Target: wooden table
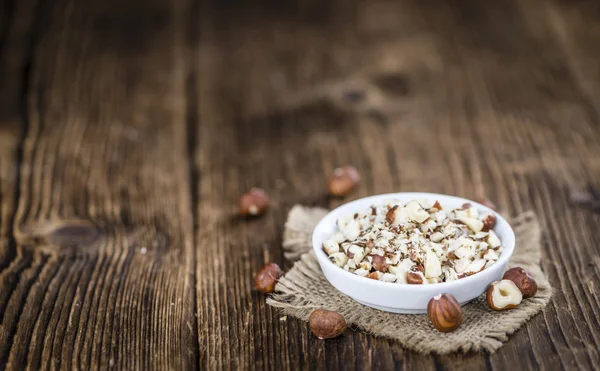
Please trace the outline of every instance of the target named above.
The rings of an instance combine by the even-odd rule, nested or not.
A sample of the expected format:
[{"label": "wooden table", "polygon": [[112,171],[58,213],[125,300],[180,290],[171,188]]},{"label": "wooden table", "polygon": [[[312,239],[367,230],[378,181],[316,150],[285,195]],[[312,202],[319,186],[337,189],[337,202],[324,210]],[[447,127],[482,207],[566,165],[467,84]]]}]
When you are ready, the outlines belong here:
[{"label": "wooden table", "polygon": [[[569,202],[571,189],[600,183],[600,4],[596,1],[525,0],[519,1],[377,1],[357,0],[263,1],[107,0],[0,0],[0,369],[46,368],[229,369],[511,369],[594,369],[600,363],[600,254],[599,215]],[[338,164],[354,164],[364,177],[361,187],[351,198],[387,192],[416,190],[490,198],[510,215],[534,209],[543,223],[544,268],[557,291],[549,305],[494,354],[418,355],[393,342],[353,330],[333,341],[317,341],[304,322],[280,316],[253,288],[253,275],[266,260],[290,267],[280,247],[286,214],[294,204],[332,207],[344,201],[327,199],[324,180]],[[273,206],[263,218],[247,221],[236,216],[239,195],[255,185],[269,191]]]}]

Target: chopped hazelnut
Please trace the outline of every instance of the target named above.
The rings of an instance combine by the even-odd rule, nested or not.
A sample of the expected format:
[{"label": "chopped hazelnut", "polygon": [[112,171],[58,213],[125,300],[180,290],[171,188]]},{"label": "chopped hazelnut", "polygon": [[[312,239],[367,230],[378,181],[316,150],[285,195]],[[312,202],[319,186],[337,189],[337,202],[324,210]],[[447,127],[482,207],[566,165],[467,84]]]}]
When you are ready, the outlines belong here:
[{"label": "chopped hazelnut", "polygon": [[386,282],[393,282],[401,284],[429,284],[456,280],[479,272],[486,269],[497,261],[503,250],[500,239],[493,231],[489,213],[479,212],[477,207],[467,205],[463,208],[443,208],[439,202],[431,203],[418,200],[403,204],[395,199],[379,205],[373,205],[363,210],[338,218],[337,223],[339,231],[323,243],[323,250],[337,266],[349,272],[361,276]]},{"label": "chopped hazelnut", "polygon": [[422,273],[418,272],[408,272],[407,275],[407,283],[410,284],[423,284],[424,280]]},{"label": "chopped hazelnut", "polygon": [[372,267],[375,269],[380,272],[387,272],[388,268],[385,257],[379,255],[375,255],[373,256]]}]

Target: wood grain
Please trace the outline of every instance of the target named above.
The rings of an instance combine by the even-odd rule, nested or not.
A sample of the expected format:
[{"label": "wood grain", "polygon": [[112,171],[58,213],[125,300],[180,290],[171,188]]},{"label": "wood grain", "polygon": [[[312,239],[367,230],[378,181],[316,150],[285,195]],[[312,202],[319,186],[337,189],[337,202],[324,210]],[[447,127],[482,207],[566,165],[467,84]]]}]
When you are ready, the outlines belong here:
[{"label": "wood grain", "polygon": [[[519,360],[520,367],[553,369],[557,367],[591,369],[599,357],[595,351],[598,323],[594,314],[596,296],[580,278],[582,262],[597,260],[598,253],[592,232],[598,217],[568,204],[569,187],[579,186],[598,178],[597,121],[590,121],[582,111],[582,92],[573,77],[569,59],[556,44],[553,20],[545,14],[533,14],[539,6],[513,2],[483,5],[476,1],[461,1],[459,5],[440,2],[306,2],[281,5],[273,16],[260,13],[261,4],[203,8],[199,74],[200,97],[200,127],[196,161],[201,177],[199,214],[200,225],[212,225],[198,236],[201,249],[215,265],[198,267],[200,308],[216,308],[216,314],[206,311],[202,317],[201,362],[215,369],[254,364],[275,370],[281,366],[348,368],[397,368],[506,369]],[[352,198],[384,192],[418,190],[457,194],[472,198],[488,195],[510,214],[533,209],[542,216],[545,227],[546,269],[560,288],[551,307],[512,337],[510,342],[495,355],[414,356],[388,341],[350,332],[339,340],[323,343],[311,336],[306,325],[280,320],[251,289],[251,275],[266,259],[285,264],[277,247],[286,210],[295,203],[334,206],[340,202],[324,196],[324,178],[335,166],[348,162],[359,168],[366,182]],[[276,205],[264,219],[250,221],[232,220],[234,200],[252,185],[270,189]],[[344,100],[344,91],[367,92],[359,103]],[[223,323],[230,323],[237,329],[219,332]],[[223,203],[233,208],[215,212]],[[586,271],[594,281],[598,271]],[[239,347],[248,351],[229,353]],[[237,252],[239,259],[227,260]]]},{"label": "wood grain", "polygon": [[[9,248],[15,252],[2,255],[2,321],[0,347],[0,365],[9,369],[70,368],[197,368],[198,348],[193,266],[195,259],[186,132],[183,59],[184,40],[181,22],[186,11],[182,2],[97,2],[90,5],[67,1],[41,3],[33,28],[34,49],[29,62],[24,141],[21,147],[17,207],[12,232],[16,245]],[[18,2],[17,13],[29,11],[30,4]]]},{"label": "wood grain", "polygon": [[[158,0],[142,1],[0,0],[0,285],[0,369],[274,369],[469,369],[594,369],[600,360],[600,302],[597,282],[600,277],[599,216],[569,203],[570,190],[590,184],[600,185],[600,83],[599,76],[600,9],[596,1],[514,0],[500,2],[423,0],[177,1]],[[509,215],[533,209],[544,225],[544,268],[557,290],[550,305],[493,354],[420,355],[403,349],[399,344],[352,330],[339,339],[324,342],[313,337],[306,323],[279,315],[252,286],[252,276],[266,260],[290,268],[279,247],[287,211],[295,204],[333,207],[352,199],[379,193],[416,190],[454,194],[469,198],[490,197]],[[352,164],[360,170],[364,183],[349,199],[330,199],[325,193],[325,179],[337,165]],[[273,199],[269,212],[259,219],[238,218],[237,198],[251,187],[264,187]]]},{"label": "wood grain", "polygon": [[24,257],[16,246],[13,228],[19,191],[19,174],[22,157],[23,127],[26,120],[25,98],[28,70],[28,62],[31,58],[32,50],[31,46],[35,21],[36,6],[30,2],[23,2],[23,7],[15,8],[13,3],[4,2],[2,8],[7,12],[3,14],[3,22],[0,47],[2,58],[0,58],[0,70],[3,77],[0,87],[0,154],[0,192],[2,204],[0,219],[0,310],[2,320],[0,324],[0,366],[5,367],[12,334],[19,323],[11,314],[7,304],[11,298],[13,289],[18,285],[31,259]]}]

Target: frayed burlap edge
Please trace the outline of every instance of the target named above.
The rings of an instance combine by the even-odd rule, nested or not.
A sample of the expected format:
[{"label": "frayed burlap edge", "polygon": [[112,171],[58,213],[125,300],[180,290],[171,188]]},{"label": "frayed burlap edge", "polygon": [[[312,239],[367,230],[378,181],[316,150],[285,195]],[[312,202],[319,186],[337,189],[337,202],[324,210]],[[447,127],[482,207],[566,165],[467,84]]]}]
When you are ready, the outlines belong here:
[{"label": "frayed burlap edge", "polygon": [[535,215],[530,211],[510,220],[516,234],[516,248],[508,266],[521,266],[530,272],[536,280],[539,288],[535,297],[524,300],[518,308],[501,312],[496,312],[489,309],[483,295],[464,306],[464,321],[460,328],[453,332],[445,334],[437,331],[432,327],[426,315],[404,315],[385,312],[364,306],[336,290],[324,277],[312,249],[311,242],[312,231],[318,222],[328,212],[320,208],[310,208],[296,205],[290,211],[285,228],[283,248],[286,258],[293,260],[301,258],[286,275],[282,277],[276,287],[276,293],[266,300],[269,305],[279,308],[286,314],[307,321],[309,315],[314,309],[321,308],[337,311],[344,315],[348,323],[376,336],[381,336],[397,340],[404,346],[417,352],[446,354],[458,351],[469,351],[486,350],[493,353],[517,330],[530,318],[541,311],[548,303],[552,293],[552,289],[539,264],[541,256],[540,235],[540,226]]}]

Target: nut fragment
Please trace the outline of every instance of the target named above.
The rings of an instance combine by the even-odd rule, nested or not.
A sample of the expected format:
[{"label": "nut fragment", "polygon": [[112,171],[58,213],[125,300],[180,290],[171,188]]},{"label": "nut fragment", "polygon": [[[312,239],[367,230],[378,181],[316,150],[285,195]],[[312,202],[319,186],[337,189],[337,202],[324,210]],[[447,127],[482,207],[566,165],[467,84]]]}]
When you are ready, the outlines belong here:
[{"label": "nut fragment", "polygon": [[388,268],[388,265],[385,257],[379,255],[375,255],[371,258],[373,258],[372,263],[372,267],[378,271],[383,273],[387,272]]},{"label": "nut fragment", "polygon": [[431,278],[441,276],[442,272],[441,264],[437,256],[433,250],[427,250],[426,255],[426,259],[424,268],[425,272],[425,278]]},{"label": "nut fragment", "polygon": [[347,326],[345,318],[339,313],[322,309],[317,309],[312,312],[309,317],[309,325],[314,335],[321,339],[328,339],[338,337],[346,330]]},{"label": "nut fragment", "polygon": [[534,278],[526,271],[520,267],[515,267],[505,272],[503,279],[510,280],[518,287],[522,294],[524,299],[525,298],[533,297],[537,292],[538,287],[536,282]]},{"label": "nut fragment", "polygon": [[521,292],[514,282],[508,279],[504,279],[492,283],[487,291],[487,303],[490,308],[497,311],[509,309],[517,307],[521,302],[523,297]]},{"label": "nut fragment", "polygon": [[338,197],[346,196],[357,187],[360,181],[360,177],[358,172],[355,167],[349,166],[344,166],[335,169],[333,173],[330,177],[328,183],[328,190],[330,195]]},{"label": "nut fragment", "polygon": [[257,188],[253,188],[248,192],[241,196],[239,201],[240,213],[243,216],[256,216],[261,214],[265,211],[269,204],[269,198],[265,191],[261,189]]},{"label": "nut fragment", "polygon": [[263,293],[272,293],[278,280],[284,273],[277,264],[273,263],[266,263],[261,269],[255,276],[255,289]]},{"label": "nut fragment", "polygon": [[497,220],[495,215],[491,214],[489,215],[488,215],[486,219],[483,220],[483,226],[482,231],[486,232],[493,229],[495,227]]},{"label": "nut fragment", "polygon": [[424,276],[419,272],[408,272],[407,275],[407,279],[406,279],[408,284],[422,284],[424,281]]},{"label": "nut fragment", "polygon": [[446,237],[443,233],[439,232],[434,232],[430,237],[430,239],[431,241],[436,243],[441,241],[442,240]]},{"label": "nut fragment", "polygon": [[338,243],[333,239],[330,239],[323,242],[322,247],[326,254],[329,255],[340,252],[340,247]]},{"label": "nut fragment", "polygon": [[343,267],[348,261],[348,257],[349,258],[346,254],[342,252],[338,252],[330,255],[329,256],[330,261],[339,267]]},{"label": "nut fragment", "polygon": [[386,220],[389,224],[393,224],[395,220],[396,215],[395,214],[397,208],[398,210],[398,205],[394,205],[386,214]]},{"label": "nut fragment", "polygon": [[[487,261],[493,260],[491,261],[497,260],[499,256],[498,255],[493,249],[487,249],[482,255],[484,259],[489,260]],[[502,278],[508,278],[506,276]]]},{"label": "nut fragment", "polygon": [[459,327],[463,319],[463,315],[462,308],[452,294],[443,293],[432,298],[429,302],[427,308],[427,314],[433,325],[439,332],[450,332]]},{"label": "nut fragment", "polygon": [[484,259],[477,259],[472,262],[465,268],[464,273],[469,276],[479,272],[484,269],[485,263],[486,265],[486,260]]},{"label": "nut fragment", "polygon": [[481,221],[473,218],[459,217],[458,220],[466,225],[475,233],[479,232],[483,229],[484,225],[485,224]]},{"label": "nut fragment", "polygon": [[378,280],[379,280],[380,274],[380,272],[375,271],[367,274],[366,277],[371,279]]},{"label": "nut fragment", "polygon": [[499,238],[495,233],[493,230],[490,230],[488,235],[487,238],[487,243],[488,243],[490,247],[495,248],[501,246],[501,242]]},{"label": "nut fragment", "polygon": [[425,220],[429,218],[429,213],[422,208],[420,204],[416,201],[410,201],[405,207],[407,213],[411,220],[421,223],[425,221]]}]

